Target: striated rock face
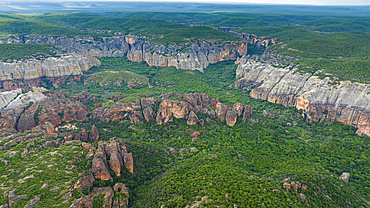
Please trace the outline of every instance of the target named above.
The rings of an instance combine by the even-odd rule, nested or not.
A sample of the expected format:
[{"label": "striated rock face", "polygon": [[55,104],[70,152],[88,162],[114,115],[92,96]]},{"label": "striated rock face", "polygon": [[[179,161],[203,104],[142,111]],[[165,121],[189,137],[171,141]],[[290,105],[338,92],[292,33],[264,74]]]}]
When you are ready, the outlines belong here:
[{"label": "striated rock face", "polygon": [[18,89],[10,91],[0,93],[0,109],[1,109],[5,108],[8,104],[18,96],[18,94],[22,93],[22,90],[21,89]]},{"label": "striated rock face", "polygon": [[235,103],[233,106],[233,111],[235,111],[239,117],[240,115],[241,117],[243,110],[243,104],[239,103]]},{"label": "striated rock face", "polygon": [[[162,67],[169,66],[173,66],[179,69],[186,69],[203,71],[209,64],[216,63],[224,60],[235,59],[246,54],[247,52],[247,42],[211,43],[203,42],[192,43],[191,45],[169,46],[167,47],[160,45],[151,44],[144,41],[137,41],[131,45],[131,50],[127,53],[128,60],[135,62],[139,62],[143,61],[147,62],[149,66],[157,66]],[[189,49],[188,52],[183,53],[179,52],[183,47]],[[171,55],[161,55],[167,53]]]},{"label": "striated rock face", "polygon": [[189,112],[192,108],[192,106],[188,103],[182,101],[172,100],[165,100],[160,104],[159,109],[157,115],[156,120],[159,125],[169,122],[173,120],[173,117],[178,118],[184,118]]},{"label": "striated rock face", "polygon": [[254,61],[249,59],[244,65],[239,65],[237,69],[235,87],[243,87],[252,84],[256,84],[260,85],[251,90],[250,95],[252,98],[265,100],[275,103],[284,105],[286,107],[294,107],[304,110],[309,122],[317,122],[323,119],[330,121],[336,121],[359,128],[356,134],[365,134],[370,136],[369,128],[370,122],[370,89],[369,85],[356,83],[352,83],[348,81],[341,82],[339,85],[331,85],[329,76],[321,80],[319,78],[308,73],[302,74],[296,72],[297,68],[291,69],[290,67],[282,68],[276,68],[268,64]]},{"label": "striated rock face", "polygon": [[[81,54],[70,54],[72,55],[63,56],[59,58],[51,57],[44,60],[33,60],[21,61],[14,63],[8,63],[0,62],[0,89],[5,90],[11,90],[15,88],[23,88],[24,83],[28,83],[28,85],[40,86],[39,78],[44,77],[48,78],[59,77],[74,75],[81,75],[90,68],[94,66],[100,66],[100,61],[94,57],[90,56],[85,56]],[[56,82],[52,79],[48,79],[53,83]],[[25,80],[22,82],[18,81],[20,80]]]}]

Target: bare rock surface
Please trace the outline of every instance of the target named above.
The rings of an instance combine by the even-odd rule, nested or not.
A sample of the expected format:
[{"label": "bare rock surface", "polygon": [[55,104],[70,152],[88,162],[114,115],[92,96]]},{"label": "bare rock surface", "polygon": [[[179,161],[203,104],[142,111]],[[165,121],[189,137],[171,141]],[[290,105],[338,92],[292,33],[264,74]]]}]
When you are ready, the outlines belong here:
[{"label": "bare rock surface", "polygon": [[302,74],[296,71],[299,69],[290,66],[283,68],[277,68],[268,63],[264,63],[249,59],[245,64],[239,65],[236,71],[236,78],[235,87],[244,87],[250,85],[258,86],[253,88],[249,94],[252,98],[266,100],[270,102],[284,105],[286,107],[294,107],[304,110],[309,122],[317,122],[325,119],[328,121],[336,121],[359,128],[357,134],[364,134],[370,136],[370,88],[368,84],[353,83],[349,81],[343,81],[336,85],[331,84],[332,80],[328,77],[321,79],[317,76],[308,73]]}]

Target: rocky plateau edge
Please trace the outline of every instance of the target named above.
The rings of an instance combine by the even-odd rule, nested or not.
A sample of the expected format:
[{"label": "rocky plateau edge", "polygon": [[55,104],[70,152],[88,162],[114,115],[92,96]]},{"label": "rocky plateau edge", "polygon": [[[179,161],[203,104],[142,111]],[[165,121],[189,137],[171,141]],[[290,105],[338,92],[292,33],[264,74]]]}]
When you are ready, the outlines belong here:
[{"label": "rocky plateau edge", "polygon": [[290,66],[283,68],[273,67],[271,62],[264,63],[245,57],[236,63],[241,63],[236,70],[236,77],[235,88],[241,88],[246,87],[251,89],[249,94],[251,98],[266,100],[273,103],[281,104],[286,107],[295,107],[298,109],[303,109],[309,122],[319,122],[323,120],[332,121],[337,121],[358,128],[357,135],[370,135],[370,86],[365,84],[355,83],[348,81],[344,81],[337,85],[330,84],[330,78],[319,79],[318,77],[309,73],[304,74],[297,72],[298,68],[294,68]]},{"label": "rocky plateau edge", "polygon": [[95,57],[120,57],[127,56],[128,60],[135,62],[140,62],[144,61],[150,66],[156,66],[160,67],[173,66],[179,69],[196,70],[201,71],[210,64],[225,60],[235,59],[247,53],[247,42],[196,42],[177,45],[175,44],[167,46],[150,43],[148,39],[135,37],[135,36],[104,37],[96,39],[88,36],[78,36],[70,38],[63,36],[59,37],[36,35],[34,36],[30,35],[23,38],[20,44],[38,43],[36,44],[46,43],[54,45],[64,53],[58,53],[59,57],[53,57],[43,58],[40,60],[35,58],[26,60],[8,60],[5,62],[0,62],[0,87],[1,91],[13,90],[19,88],[29,91],[34,86],[38,87],[47,84],[39,78],[47,78],[56,88],[61,83],[65,82],[66,77],[73,75],[78,77],[93,66],[100,66],[100,61]]}]

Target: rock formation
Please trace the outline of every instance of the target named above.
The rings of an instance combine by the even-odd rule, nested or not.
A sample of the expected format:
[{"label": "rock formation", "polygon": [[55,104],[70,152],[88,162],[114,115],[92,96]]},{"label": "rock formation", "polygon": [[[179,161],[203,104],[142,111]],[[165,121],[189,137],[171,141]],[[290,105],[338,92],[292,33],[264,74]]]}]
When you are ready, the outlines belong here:
[{"label": "rock formation", "polygon": [[92,162],[92,172],[95,179],[106,180],[111,180],[112,178],[108,171],[108,167],[107,154],[110,158],[109,162],[109,166],[114,172],[118,176],[120,176],[123,165],[128,169],[129,172],[133,174],[133,159],[132,154],[127,152],[127,146],[124,144],[120,144],[114,140],[116,139],[111,137],[109,143],[105,142],[99,142],[98,149],[97,149]]},{"label": "rock formation", "polygon": [[[81,121],[86,119],[88,108],[78,101],[72,101],[65,98],[63,92],[58,93],[46,91],[42,93],[38,92],[30,92],[22,94],[10,101],[0,110],[1,114],[0,121],[0,130],[3,134],[7,132],[22,132],[26,130],[30,130],[37,126],[41,126],[46,123],[49,124],[34,130],[43,131],[47,131],[50,135],[54,126],[58,125],[63,121],[79,120]],[[8,92],[2,92],[1,94]]]},{"label": "rock formation", "polygon": [[[190,45],[169,46],[167,47],[150,43],[143,41],[137,41],[131,45],[131,50],[127,53],[128,60],[135,62],[139,62],[143,61],[147,62],[149,66],[157,66],[162,67],[169,66],[173,66],[179,69],[186,69],[203,71],[209,64],[216,63],[220,61],[232,59],[236,59],[240,56],[247,54],[247,42],[226,42],[228,43],[214,42],[210,43],[206,42],[201,42],[193,43]],[[190,49],[184,53],[179,52],[184,48]],[[165,53],[171,54],[169,56],[163,54]]]},{"label": "rock formation", "polygon": [[351,81],[344,81],[337,85],[330,84],[330,78],[319,79],[318,77],[309,73],[303,74],[297,72],[298,68],[293,68],[289,66],[285,68],[277,68],[267,63],[262,63],[250,59],[243,65],[239,65],[237,69],[235,87],[243,87],[258,84],[258,86],[252,89],[250,93],[251,98],[262,99],[271,102],[284,105],[286,107],[294,106],[298,109],[304,109],[308,122],[317,122],[325,119],[328,121],[336,121],[359,128],[357,134],[365,134],[370,136],[370,89],[369,85],[349,82]]},{"label": "rock formation", "polygon": [[[197,70],[202,71],[210,64],[225,60],[236,59],[247,54],[247,42],[206,42],[202,41],[189,44],[184,44],[167,46],[150,43],[144,38],[140,38],[132,36],[108,37],[104,37],[96,41],[91,36],[81,36],[71,37],[61,36],[57,37],[49,36],[38,36],[28,35],[22,43],[45,43],[55,45],[56,48],[60,49],[56,57],[50,57],[39,60],[32,56],[25,60],[9,62],[0,62],[0,91],[6,91],[21,88],[28,92],[34,86],[39,86],[47,84],[41,79],[45,78],[56,87],[65,82],[65,79],[71,75],[77,78],[93,66],[100,66],[100,61],[95,57],[122,57],[127,55],[129,61],[138,62],[146,61],[149,66],[157,66],[161,67],[170,66],[174,66],[179,69]],[[187,50],[186,53],[181,51]],[[85,42],[81,44],[81,40]]]}]

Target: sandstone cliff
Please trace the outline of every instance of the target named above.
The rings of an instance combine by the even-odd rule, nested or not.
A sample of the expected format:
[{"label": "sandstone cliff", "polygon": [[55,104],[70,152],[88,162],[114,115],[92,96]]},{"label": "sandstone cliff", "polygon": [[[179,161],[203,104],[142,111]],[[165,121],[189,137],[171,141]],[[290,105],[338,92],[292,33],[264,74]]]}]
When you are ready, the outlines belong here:
[{"label": "sandstone cliff", "polygon": [[308,73],[304,74],[297,72],[298,68],[293,68],[289,66],[285,68],[277,68],[267,63],[262,63],[249,59],[246,63],[238,66],[236,73],[236,78],[235,87],[244,87],[250,85],[258,86],[251,90],[250,95],[253,98],[266,100],[274,103],[281,104],[287,107],[293,106],[304,110],[308,121],[313,122],[317,122],[323,119],[330,121],[336,121],[359,128],[357,134],[365,134],[370,136],[370,86],[365,84],[356,83],[352,83],[348,81],[342,82],[338,85],[331,85],[329,76],[321,80],[318,77]]},{"label": "sandstone cliff", "polygon": [[130,61],[137,62],[145,61],[150,66],[157,66],[162,67],[169,66],[173,66],[179,69],[197,70],[202,71],[210,64],[225,60],[236,59],[241,56],[247,54],[247,43],[245,42],[212,43],[204,42],[196,42],[189,45],[184,44],[180,45],[163,46],[145,42],[146,41],[137,41],[131,46],[131,50],[128,52],[127,56]]}]

